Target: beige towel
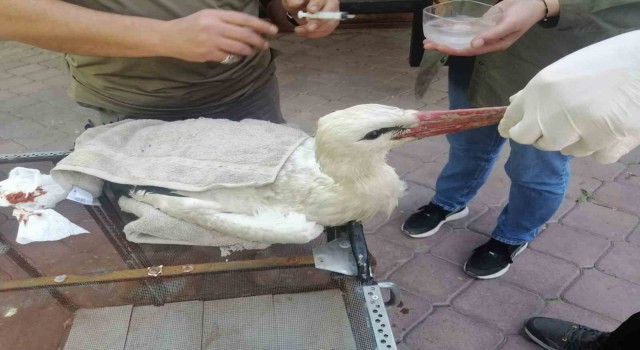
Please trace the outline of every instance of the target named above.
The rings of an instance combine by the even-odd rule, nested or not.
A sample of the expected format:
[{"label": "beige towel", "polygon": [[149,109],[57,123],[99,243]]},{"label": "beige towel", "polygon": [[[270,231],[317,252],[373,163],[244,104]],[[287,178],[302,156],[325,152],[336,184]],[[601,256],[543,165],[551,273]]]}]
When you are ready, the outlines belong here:
[{"label": "beige towel", "polygon": [[51,173],[55,181],[68,191],[74,185],[88,191],[97,197],[102,191],[102,180],[123,184],[156,186],[169,189],[198,192],[214,188],[226,187],[258,186],[273,182],[284,163],[295,149],[309,136],[297,129],[274,123],[249,119],[238,122],[222,119],[201,119],[167,122],[155,120],[128,120],[89,129],[78,138],[73,152],[57,164]]}]

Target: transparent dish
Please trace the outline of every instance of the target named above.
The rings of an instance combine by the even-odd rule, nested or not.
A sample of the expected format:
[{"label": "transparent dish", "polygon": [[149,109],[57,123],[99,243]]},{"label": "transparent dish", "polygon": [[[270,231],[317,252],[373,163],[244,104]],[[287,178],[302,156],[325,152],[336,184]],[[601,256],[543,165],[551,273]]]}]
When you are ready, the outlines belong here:
[{"label": "transparent dish", "polygon": [[423,29],[425,37],[433,42],[447,46],[456,49],[462,49],[469,48],[472,40],[479,34],[488,30],[497,25],[502,17],[502,10],[498,8],[480,2],[469,0],[452,0],[448,2],[424,8],[423,14]]}]

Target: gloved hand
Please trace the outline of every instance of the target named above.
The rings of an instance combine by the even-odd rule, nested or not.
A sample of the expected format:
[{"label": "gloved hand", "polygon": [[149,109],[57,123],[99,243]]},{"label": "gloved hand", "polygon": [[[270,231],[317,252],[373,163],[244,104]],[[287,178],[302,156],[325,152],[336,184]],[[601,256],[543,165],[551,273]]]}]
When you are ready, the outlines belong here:
[{"label": "gloved hand", "polygon": [[532,144],[539,149],[554,151],[560,150],[564,154],[578,156],[592,155],[600,163],[613,163],[637,146],[640,142],[640,29],[611,38],[578,51],[550,65],[535,76],[522,91],[511,97],[511,104],[499,126],[500,134],[522,144]]}]

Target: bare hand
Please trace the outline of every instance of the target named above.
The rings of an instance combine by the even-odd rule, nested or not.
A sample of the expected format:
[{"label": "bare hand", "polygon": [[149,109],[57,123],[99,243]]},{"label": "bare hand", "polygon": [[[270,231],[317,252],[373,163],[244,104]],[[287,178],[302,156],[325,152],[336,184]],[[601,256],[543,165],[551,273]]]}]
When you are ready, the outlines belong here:
[{"label": "bare hand", "polygon": [[497,26],[480,34],[471,41],[471,48],[461,49],[453,49],[447,46],[435,43],[427,39],[423,42],[425,50],[434,50],[455,56],[474,56],[482,54],[505,50],[520,38],[527,31],[534,25],[544,18],[545,12],[545,8],[544,3],[540,0],[504,0],[493,7],[500,8],[504,12],[501,20]]},{"label": "bare hand", "polygon": [[222,61],[230,54],[237,56],[253,56],[257,50],[266,50],[269,46],[263,35],[274,36],[278,31],[276,26],[254,16],[239,12],[211,9],[206,9],[189,16],[167,22],[168,24],[166,38],[162,43],[164,56],[173,57],[193,62]]},{"label": "bare hand", "polygon": [[[315,13],[321,11],[339,11],[339,0],[282,0],[282,5],[286,11],[293,15],[302,10],[311,13]],[[309,20],[305,22],[301,20],[297,20],[302,24],[294,29],[297,35],[307,38],[318,38],[326,36],[332,33],[340,22],[336,20]]]}]

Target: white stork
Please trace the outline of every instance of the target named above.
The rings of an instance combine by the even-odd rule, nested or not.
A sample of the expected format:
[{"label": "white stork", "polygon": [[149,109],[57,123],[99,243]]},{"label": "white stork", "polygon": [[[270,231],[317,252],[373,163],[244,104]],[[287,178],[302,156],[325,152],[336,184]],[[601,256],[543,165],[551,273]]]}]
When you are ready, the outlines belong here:
[{"label": "white stork", "polygon": [[364,104],[333,112],[319,119],[316,137],[308,139],[297,148],[285,163],[273,183],[256,187],[229,188],[215,189],[203,192],[163,191],[135,188],[128,193],[132,198],[149,204],[171,216],[228,235],[251,241],[273,243],[305,243],[318,236],[326,226],[339,226],[349,222],[369,219],[380,211],[389,213],[393,210],[406,187],[393,168],[386,164],[386,154],[393,148],[417,138],[497,123],[505,108],[447,112],[422,113],[383,105]]}]

